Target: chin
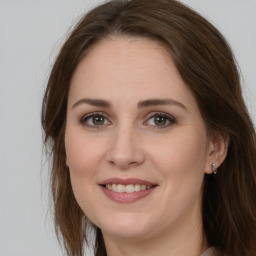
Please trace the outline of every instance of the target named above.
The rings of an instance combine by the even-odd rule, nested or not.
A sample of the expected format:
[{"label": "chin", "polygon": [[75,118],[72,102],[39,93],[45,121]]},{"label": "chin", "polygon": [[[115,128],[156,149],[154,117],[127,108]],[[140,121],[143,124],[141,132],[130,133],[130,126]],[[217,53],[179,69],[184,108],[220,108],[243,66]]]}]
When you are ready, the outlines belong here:
[{"label": "chin", "polygon": [[121,216],[112,216],[112,218],[108,218],[107,220],[101,219],[100,223],[96,224],[102,231],[103,235],[108,235],[121,239],[132,240],[136,240],[136,241],[144,239],[154,230],[154,227],[156,227],[156,224],[149,220],[152,218],[146,218],[146,219],[140,216],[128,216],[125,214],[121,214]]},{"label": "chin", "polygon": [[125,230],[126,229],[123,229],[117,228],[116,230],[115,228],[109,229],[102,229],[103,236],[109,236],[109,235],[118,239],[129,241],[139,241],[144,240],[148,237],[149,231],[148,231],[145,229],[140,230],[136,227],[131,227]]}]

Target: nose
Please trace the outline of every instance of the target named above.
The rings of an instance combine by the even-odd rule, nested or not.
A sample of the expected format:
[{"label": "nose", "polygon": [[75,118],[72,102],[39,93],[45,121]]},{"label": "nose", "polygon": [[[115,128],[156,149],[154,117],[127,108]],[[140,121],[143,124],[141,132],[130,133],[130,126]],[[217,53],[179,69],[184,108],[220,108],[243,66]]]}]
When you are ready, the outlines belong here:
[{"label": "nose", "polygon": [[143,151],[142,146],[140,143],[138,134],[132,129],[124,128],[120,128],[115,131],[111,140],[110,146],[109,146],[107,154],[107,160],[110,164],[114,165],[119,168],[125,170],[135,167],[141,164],[145,161],[145,156]]}]

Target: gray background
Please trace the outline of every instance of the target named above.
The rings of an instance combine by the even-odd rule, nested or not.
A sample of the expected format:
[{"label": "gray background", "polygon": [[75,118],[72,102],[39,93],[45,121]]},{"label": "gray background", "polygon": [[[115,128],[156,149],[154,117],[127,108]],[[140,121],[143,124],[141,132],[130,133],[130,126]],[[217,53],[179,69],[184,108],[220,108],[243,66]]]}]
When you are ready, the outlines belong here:
[{"label": "gray background", "polygon": [[[0,170],[1,174],[0,185],[0,256],[26,256],[30,255],[45,256],[58,256],[62,254],[54,234],[51,214],[48,209],[48,168],[42,156],[42,136],[40,124],[40,116],[41,100],[52,63],[57,52],[65,37],[66,32],[78,17],[100,1],[78,0],[46,0],[42,1],[22,0],[0,0],[0,118],[1,122],[0,129]],[[256,44],[256,21],[255,14],[256,0],[185,0],[181,2],[188,4],[207,18],[223,33],[230,43],[237,58],[243,76],[242,80],[244,93],[247,104],[256,124],[256,78],[255,74]]]}]

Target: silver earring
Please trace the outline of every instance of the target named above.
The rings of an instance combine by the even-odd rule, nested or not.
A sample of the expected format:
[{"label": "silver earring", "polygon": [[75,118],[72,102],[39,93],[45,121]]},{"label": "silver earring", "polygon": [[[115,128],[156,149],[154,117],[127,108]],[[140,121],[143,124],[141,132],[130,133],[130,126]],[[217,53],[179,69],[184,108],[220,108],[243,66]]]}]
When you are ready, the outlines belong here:
[{"label": "silver earring", "polygon": [[217,174],[217,168],[215,163],[212,163],[211,166],[212,172],[213,174]]}]

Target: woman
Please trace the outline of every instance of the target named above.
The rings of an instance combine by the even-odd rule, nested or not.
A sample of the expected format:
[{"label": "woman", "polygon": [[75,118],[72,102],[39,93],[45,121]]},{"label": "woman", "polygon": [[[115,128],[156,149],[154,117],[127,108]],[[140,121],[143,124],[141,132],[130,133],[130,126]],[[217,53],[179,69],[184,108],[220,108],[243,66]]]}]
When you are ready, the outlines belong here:
[{"label": "woman", "polygon": [[45,141],[52,150],[52,192],[57,236],[62,237],[67,254],[74,256],[83,255],[84,244],[91,227],[95,232],[95,255],[185,255],[196,256],[216,255],[249,256],[256,255],[255,245],[256,233],[256,164],[255,131],[242,97],[238,72],[231,50],[222,36],[209,22],[187,7],[174,0],[133,0],[129,1],[111,1],[96,8],[83,17],[71,34],[62,48],[51,72],[43,101],[42,122],[45,133]]}]

